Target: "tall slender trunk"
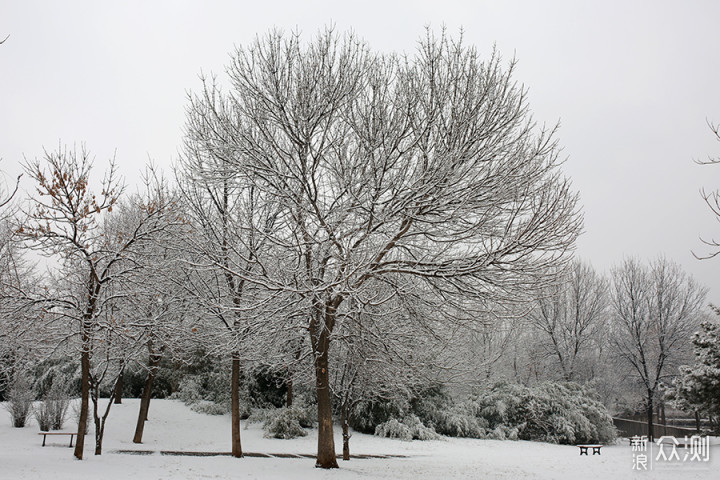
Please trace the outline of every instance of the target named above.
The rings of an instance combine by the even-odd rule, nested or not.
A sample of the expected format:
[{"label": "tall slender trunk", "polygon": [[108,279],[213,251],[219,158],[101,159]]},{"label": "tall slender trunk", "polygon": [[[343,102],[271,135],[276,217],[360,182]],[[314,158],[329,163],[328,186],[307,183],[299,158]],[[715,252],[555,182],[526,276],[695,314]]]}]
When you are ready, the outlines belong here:
[{"label": "tall slender trunk", "polygon": [[148,418],[148,414],[151,398],[152,386],[161,357],[162,356],[151,353],[149,359],[148,368],[148,375],[143,389],[137,423],[133,441],[133,443],[142,443],[142,438],[144,430],[144,426],[145,422]]},{"label": "tall slender trunk", "polygon": [[346,461],[350,460],[350,451],[349,442],[351,435],[349,434],[348,413],[348,402],[344,401],[342,406],[341,413],[341,419],[343,438],[343,460]]},{"label": "tall slender trunk", "polygon": [[701,426],[699,411],[697,410],[695,410],[694,415],[695,416],[696,430],[700,434]]},{"label": "tall slender trunk", "polygon": [[95,421],[96,429],[96,437],[95,450],[94,455],[102,455],[102,446],[104,431],[104,423],[100,419],[96,417]]},{"label": "tall slender trunk", "polygon": [[120,375],[116,380],[105,410],[102,416],[100,416],[98,410],[100,399],[100,381],[93,382],[91,396],[93,403],[93,413],[95,425],[95,455],[102,455],[102,446],[106,421],[109,415],[111,408],[114,403],[114,399],[119,386]]},{"label": "tall slender trunk", "polygon": [[338,468],[336,456],[333,431],[332,408],[329,384],[328,356],[329,352],[329,334],[326,329],[323,329],[318,340],[318,349],[315,360],[316,385],[318,408],[318,449],[317,454],[316,467],[323,468]]},{"label": "tall slender trunk", "polygon": [[[661,424],[665,427],[667,427],[667,423],[665,407],[665,402],[663,398],[660,402],[659,407],[660,414],[661,420],[660,419]],[[667,430],[664,428],[663,433],[666,434]]]},{"label": "tall slender trunk", "polygon": [[239,392],[240,370],[240,357],[238,352],[232,352],[231,395],[231,406],[232,436],[232,456],[239,458],[243,456],[242,453],[240,433],[240,411]]},{"label": "tall slender trunk", "polygon": [[291,377],[286,380],[286,386],[287,390],[286,395],[286,407],[288,408],[292,407],[293,399],[293,381]]},{"label": "tall slender trunk", "polygon": [[648,438],[650,442],[654,441],[653,417],[654,415],[653,394],[652,390],[648,390],[647,407],[648,432]]},{"label": "tall slender trunk", "polygon": [[83,459],[84,444],[87,428],[87,424],[89,405],[89,386],[90,366],[89,337],[86,329],[90,328],[83,324],[83,344],[81,356],[81,401],[80,416],[78,424],[77,439],[74,451],[74,455],[79,461]]}]

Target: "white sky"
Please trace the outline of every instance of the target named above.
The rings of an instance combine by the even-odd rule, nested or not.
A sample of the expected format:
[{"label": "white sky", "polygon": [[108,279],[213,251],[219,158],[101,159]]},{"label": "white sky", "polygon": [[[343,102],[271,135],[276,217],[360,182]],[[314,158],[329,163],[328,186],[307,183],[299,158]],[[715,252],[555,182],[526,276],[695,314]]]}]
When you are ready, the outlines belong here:
[{"label": "white sky", "polygon": [[96,169],[117,151],[116,157],[129,184],[135,184],[147,158],[168,169],[180,148],[187,91],[199,88],[199,72],[222,73],[234,45],[245,44],[274,26],[287,30],[299,29],[308,37],[332,21],[340,32],[352,28],[376,50],[412,52],[426,25],[438,30],[443,23],[453,35],[464,27],[466,43],[473,43],[486,58],[495,44],[504,59],[519,59],[515,78],[530,90],[530,105],[539,123],[561,122],[559,138],[567,158],[565,169],[583,198],[586,231],[578,242],[578,254],[603,272],[629,254],[648,259],[663,254],[680,263],[701,282],[711,287],[710,300],[720,305],[720,259],[697,262],[690,252],[707,253],[697,237],[720,237],[720,228],[698,194],[700,188],[720,189],[720,166],[698,166],[693,160],[720,154],[720,146],[706,125],[706,120],[720,122],[719,1],[451,1],[233,1],[0,1],[0,39],[11,36],[0,48],[0,164],[8,176],[19,173],[20,160],[42,156],[42,149],[83,142],[96,155]]}]

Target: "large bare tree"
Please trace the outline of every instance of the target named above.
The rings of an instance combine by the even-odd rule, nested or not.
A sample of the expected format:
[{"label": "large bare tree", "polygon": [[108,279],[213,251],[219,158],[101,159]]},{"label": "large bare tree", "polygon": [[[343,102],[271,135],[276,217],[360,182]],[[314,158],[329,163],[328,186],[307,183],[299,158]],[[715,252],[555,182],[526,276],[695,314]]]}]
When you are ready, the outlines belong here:
[{"label": "large bare tree", "polygon": [[660,256],[648,266],[635,259],[628,259],[612,271],[612,324],[611,341],[616,351],[630,366],[643,388],[645,397],[649,439],[654,438],[653,418],[659,386],[666,379],[668,374],[688,352],[691,334],[700,323],[707,290],[696,282],[682,270],[680,266]]},{"label": "large bare tree", "polygon": [[513,81],[513,62],[505,69],[498,55],[481,62],[476,50],[442,34],[438,39],[428,32],[414,56],[402,57],[375,53],[351,33],[342,37],[328,29],[304,45],[298,36],[273,32],[236,51],[227,71],[232,90],[226,94],[213,84],[204,82],[210,98],[224,98],[224,108],[206,108],[199,142],[209,148],[232,153],[233,167],[255,187],[283,207],[271,231],[255,229],[255,235],[266,237],[281,254],[283,269],[261,268],[262,278],[242,269],[233,272],[270,290],[286,290],[304,299],[315,368],[319,426],[317,467],[337,468],[333,435],[329,368],[330,348],[337,323],[345,318],[345,308],[369,280],[398,275],[416,277],[451,302],[458,298],[484,300],[490,298],[514,300],[545,280],[547,271],[566,261],[582,226],[575,192],[561,174],[554,129],[537,128],[529,112],[525,90]]}]

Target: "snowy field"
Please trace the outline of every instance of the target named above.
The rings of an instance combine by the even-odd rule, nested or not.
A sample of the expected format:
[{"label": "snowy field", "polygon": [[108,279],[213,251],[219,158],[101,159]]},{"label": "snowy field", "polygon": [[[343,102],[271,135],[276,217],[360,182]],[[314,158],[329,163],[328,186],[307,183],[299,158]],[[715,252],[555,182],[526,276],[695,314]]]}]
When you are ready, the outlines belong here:
[{"label": "snowy field", "polygon": [[[140,401],[128,398],[120,405],[114,405],[107,423],[103,456],[93,456],[92,429],[86,441],[86,460],[75,461],[66,437],[48,438],[48,445],[44,448],[34,419],[23,429],[11,428],[8,413],[0,406],[0,479],[101,479],[105,480],[122,479],[339,479],[545,479],[720,479],[720,442],[714,438],[708,463],[686,463],[678,465],[656,464],[651,471],[636,472],[632,468],[633,454],[625,439],[616,445],[603,447],[601,456],[579,456],[578,447],[531,442],[460,439],[404,442],[355,433],[351,440],[351,453],[370,455],[397,455],[403,457],[339,460],[340,470],[325,471],[314,468],[314,460],[309,458],[269,458],[247,457],[239,460],[228,456],[162,456],[161,451],[230,452],[230,416],[211,416],[195,413],[179,401],[154,399],[150,408],[150,421],[145,425],[144,445],[131,443]],[[244,452],[271,453],[314,454],[317,439],[316,430],[304,438],[289,440],[265,439],[260,425],[254,424],[241,431]],[[119,450],[146,450],[154,453],[146,455],[123,454]],[[341,450],[341,437],[336,427],[336,446]],[[65,431],[71,431],[72,421],[67,421]]]}]

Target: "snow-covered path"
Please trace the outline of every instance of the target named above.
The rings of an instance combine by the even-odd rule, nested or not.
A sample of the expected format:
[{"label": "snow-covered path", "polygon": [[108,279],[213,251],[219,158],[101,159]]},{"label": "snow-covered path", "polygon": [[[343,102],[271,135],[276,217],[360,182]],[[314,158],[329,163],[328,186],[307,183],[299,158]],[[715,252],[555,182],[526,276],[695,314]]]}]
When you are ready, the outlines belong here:
[{"label": "snow-covered path", "polygon": [[[48,446],[43,448],[37,425],[33,421],[24,429],[11,428],[8,414],[0,415],[0,479],[68,479],[139,480],[178,479],[391,479],[407,480],[430,479],[516,479],[525,478],[548,479],[720,479],[720,445],[711,446],[710,463],[686,463],[673,467],[666,464],[655,466],[652,471],[638,472],[632,470],[633,454],[627,443],[603,447],[601,456],[579,456],[578,447],[531,442],[461,439],[404,442],[355,433],[351,440],[351,453],[370,455],[398,455],[404,458],[370,458],[340,462],[340,470],[326,471],[314,468],[314,460],[307,458],[270,458],[248,457],[239,460],[228,456],[171,456],[159,454],[163,450],[213,452],[230,452],[230,422],[228,416],[209,416],[195,413],[179,401],[153,400],[150,411],[150,421],[145,425],[145,444],[137,446],[131,442],[139,404],[137,399],[125,399],[121,405],[114,405],[108,420],[103,456],[94,456],[91,438],[86,439],[86,460],[76,461],[65,437],[48,438]],[[244,451],[264,453],[313,454],[317,440],[316,431],[311,431],[307,437],[289,440],[263,438],[261,425],[253,424],[241,432]],[[150,450],[157,453],[149,455],[133,455],[113,453],[118,450]],[[341,449],[341,435],[336,430],[336,446]],[[72,423],[67,421],[65,431],[69,431]]]}]

